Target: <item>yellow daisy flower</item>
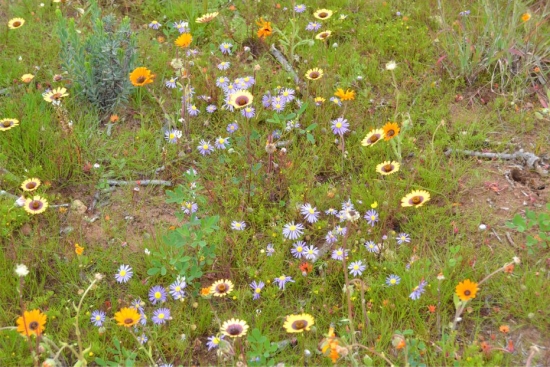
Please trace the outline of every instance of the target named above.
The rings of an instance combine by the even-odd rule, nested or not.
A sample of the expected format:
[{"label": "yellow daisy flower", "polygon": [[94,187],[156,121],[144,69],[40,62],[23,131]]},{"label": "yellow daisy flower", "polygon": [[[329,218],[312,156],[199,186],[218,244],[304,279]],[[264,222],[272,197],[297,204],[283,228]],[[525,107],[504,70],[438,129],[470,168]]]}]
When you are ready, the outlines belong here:
[{"label": "yellow daisy flower", "polygon": [[50,103],[57,102],[55,101],[59,101],[64,97],[65,97],[69,95],[67,92],[66,88],[56,88],[47,93],[46,92],[43,96],[44,100]]},{"label": "yellow daisy flower", "polygon": [[14,127],[19,125],[19,120],[11,118],[7,118],[0,120],[0,131],[6,131]]},{"label": "yellow daisy flower", "polygon": [[399,171],[400,165],[398,162],[392,161],[385,161],[384,163],[378,164],[375,171],[383,175],[389,175]]},{"label": "yellow daisy flower", "polygon": [[35,196],[32,198],[26,199],[24,206],[25,211],[28,213],[33,215],[42,213],[47,209],[48,205],[48,203],[46,199],[41,197],[42,196]]},{"label": "yellow daisy flower", "polygon": [[403,197],[401,200],[401,206],[404,207],[420,207],[426,202],[430,200],[430,193],[424,190],[415,190]]},{"label": "yellow daisy flower", "polygon": [[462,301],[468,301],[476,297],[476,294],[479,289],[478,287],[478,283],[472,282],[468,279],[467,279],[462,282],[461,282],[457,285],[455,290],[457,295],[460,299]]},{"label": "yellow daisy flower", "polygon": [[19,28],[24,25],[25,21],[24,19],[20,18],[14,18],[10,20],[9,19],[8,26],[11,29],[15,29]]},{"label": "yellow daisy flower", "polygon": [[231,105],[238,109],[245,107],[251,104],[253,100],[253,97],[251,93],[245,90],[237,90],[231,94],[229,102]]},{"label": "yellow daisy flower", "polygon": [[115,313],[114,317],[117,322],[118,326],[131,327],[135,325],[139,322],[141,316],[137,310],[133,308],[126,308],[126,307]]},{"label": "yellow daisy flower", "polygon": [[384,133],[383,129],[375,129],[368,133],[365,138],[361,141],[361,145],[364,146],[372,146],[382,139],[384,135]]},{"label": "yellow daisy flower", "polygon": [[31,335],[40,336],[44,330],[47,319],[47,315],[43,314],[40,310],[34,310],[30,311],[24,311],[23,316],[21,316],[16,320],[17,328],[17,332],[24,336],[30,337]]},{"label": "yellow daisy flower", "polygon": [[211,21],[219,15],[219,13],[218,12],[214,12],[212,13],[208,13],[196,19],[196,23],[207,23]]},{"label": "yellow daisy flower", "polygon": [[333,14],[333,11],[326,9],[320,9],[316,11],[315,11],[313,15],[316,18],[321,20],[325,20],[330,18]]},{"label": "yellow daisy flower", "polygon": [[188,33],[183,33],[174,41],[175,45],[182,48],[186,48],[189,47],[193,39],[192,35]]},{"label": "yellow daisy flower", "polygon": [[314,68],[309,70],[308,70],[305,75],[307,79],[312,80],[317,80],[322,78],[324,73],[323,74],[323,70],[319,68]]},{"label": "yellow daisy flower", "polygon": [[35,190],[41,185],[41,181],[37,178],[32,178],[25,180],[20,186],[22,190],[30,192]]},{"label": "yellow daisy flower", "polygon": [[309,331],[312,325],[314,325],[314,318],[308,314],[304,313],[297,315],[288,315],[283,325],[284,329],[289,333],[300,333],[304,331],[304,330]]},{"label": "yellow daisy flower", "polygon": [[132,71],[129,76],[130,80],[132,84],[133,85],[137,87],[146,85],[152,83],[153,83],[155,76],[156,75],[152,74],[150,70],[145,67],[138,67]]}]

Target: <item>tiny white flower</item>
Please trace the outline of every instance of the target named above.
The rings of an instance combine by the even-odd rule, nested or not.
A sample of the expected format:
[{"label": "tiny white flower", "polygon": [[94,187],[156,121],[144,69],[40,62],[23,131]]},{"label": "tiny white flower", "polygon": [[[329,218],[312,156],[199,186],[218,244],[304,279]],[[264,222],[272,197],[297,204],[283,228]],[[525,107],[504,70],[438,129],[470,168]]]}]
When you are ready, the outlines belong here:
[{"label": "tiny white flower", "polygon": [[484,224],[480,224],[479,226],[479,230],[482,231],[486,230],[487,228],[488,227]]},{"label": "tiny white flower", "polygon": [[151,253],[149,249],[145,248],[144,253],[145,251],[145,254],[149,256]]},{"label": "tiny white flower", "polygon": [[15,273],[20,277],[25,277],[27,274],[28,276],[29,271],[26,265],[22,264],[18,264],[15,269]]},{"label": "tiny white flower", "polygon": [[23,207],[25,204],[26,200],[24,196],[21,196],[16,200],[15,205],[16,205],[20,207]]},{"label": "tiny white flower", "polygon": [[392,60],[393,61],[387,62],[385,66],[386,70],[390,71],[395,70],[397,66],[396,62]]},{"label": "tiny white flower", "polygon": [[513,256],[513,262],[516,264],[520,264],[521,261],[519,257],[515,256],[514,258]]}]

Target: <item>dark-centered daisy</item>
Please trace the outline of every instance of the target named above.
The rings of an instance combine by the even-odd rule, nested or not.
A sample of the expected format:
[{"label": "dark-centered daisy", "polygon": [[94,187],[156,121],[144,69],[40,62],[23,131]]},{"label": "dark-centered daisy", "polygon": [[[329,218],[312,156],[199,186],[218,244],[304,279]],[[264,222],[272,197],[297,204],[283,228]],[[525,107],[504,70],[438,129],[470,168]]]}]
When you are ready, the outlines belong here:
[{"label": "dark-centered daisy", "polygon": [[155,76],[156,75],[152,74],[150,70],[145,67],[138,67],[131,72],[129,76],[130,80],[132,84],[133,85],[137,87],[146,85],[152,83],[153,83]]},{"label": "dark-centered daisy", "polygon": [[320,9],[316,11],[315,11],[313,15],[316,18],[321,20],[325,20],[330,18],[333,14],[333,11],[326,9]]},{"label": "dark-centered daisy", "polygon": [[458,297],[459,297],[461,301],[468,301],[471,299],[475,298],[478,290],[479,290],[478,285],[478,283],[473,282],[468,279],[467,279],[462,282],[461,282],[457,285],[455,290]]},{"label": "dark-centered daisy", "polygon": [[116,313],[115,313],[114,317],[117,322],[118,326],[130,327],[136,325],[139,321],[141,317],[139,313],[136,309],[132,308],[122,308],[121,310]]},{"label": "dark-centered daisy", "polygon": [[229,104],[238,109],[243,108],[251,104],[253,100],[253,97],[251,93],[245,90],[238,90],[234,92],[233,92],[230,97]]},{"label": "dark-centered daisy", "polygon": [[48,204],[47,200],[39,196],[35,196],[32,198],[26,199],[24,206],[25,211],[30,214],[38,214],[42,213],[47,209],[48,205]]},{"label": "dark-centered daisy", "polygon": [[24,25],[25,21],[24,19],[20,18],[14,18],[10,20],[9,19],[8,26],[11,29],[15,29],[19,28]]},{"label": "dark-centered daisy", "polygon": [[319,68],[314,68],[309,70],[308,70],[305,75],[307,79],[312,80],[317,80],[322,78],[324,73],[323,74],[323,70]]},{"label": "dark-centered daisy", "polygon": [[316,39],[321,40],[325,40],[329,38],[331,36],[332,32],[332,31],[329,30],[318,33],[315,37]]},{"label": "dark-centered daisy", "polygon": [[383,126],[384,136],[384,140],[388,141],[395,137],[399,134],[400,130],[400,129],[397,123],[393,122],[388,122]]},{"label": "dark-centered daisy", "polygon": [[226,279],[222,279],[215,282],[214,282],[210,288],[210,292],[213,296],[218,297],[223,297],[227,295],[233,291],[234,285],[230,280]]},{"label": "dark-centered daisy", "polygon": [[220,332],[224,335],[234,338],[240,337],[246,335],[247,331],[249,327],[246,322],[247,321],[235,319],[231,319],[224,322],[221,327]]},{"label": "dark-centered daisy", "polygon": [[376,172],[380,173],[382,175],[389,175],[399,171],[400,165],[398,162],[392,161],[386,161],[376,166]]},{"label": "dark-centered daisy", "polygon": [[415,190],[403,197],[401,200],[401,206],[404,207],[420,207],[426,202],[430,200],[430,193],[424,190]]},{"label": "dark-centered daisy", "polygon": [[309,331],[312,325],[314,325],[314,319],[311,315],[303,313],[298,315],[288,315],[283,326],[285,330],[289,333],[300,333],[304,331]]},{"label": "dark-centered daisy", "polygon": [[0,120],[0,131],[6,131],[14,127],[19,125],[19,120],[12,118],[6,118]]},{"label": "dark-centered daisy", "polygon": [[20,186],[22,190],[30,192],[35,190],[40,186],[41,182],[38,178],[32,178],[25,180]]},{"label": "dark-centered daisy", "polygon": [[365,138],[361,141],[361,145],[364,146],[371,146],[373,145],[382,139],[384,135],[384,130],[382,129],[375,129],[368,133]]},{"label": "dark-centered daisy", "polygon": [[69,95],[67,92],[66,88],[60,88],[62,87],[51,90],[43,95],[44,100],[51,103],[60,101],[63,97],[65,97]]},{"label": "dark-centered daisy", "polygon": [[31,311],[24,311],[23,316],[20,316],[16,321],[17,327],[17,331],[24,336],[28,337],[32,335],[40,336],[44,330],[47,318],[48,317],[39,310],[33,310]]}]

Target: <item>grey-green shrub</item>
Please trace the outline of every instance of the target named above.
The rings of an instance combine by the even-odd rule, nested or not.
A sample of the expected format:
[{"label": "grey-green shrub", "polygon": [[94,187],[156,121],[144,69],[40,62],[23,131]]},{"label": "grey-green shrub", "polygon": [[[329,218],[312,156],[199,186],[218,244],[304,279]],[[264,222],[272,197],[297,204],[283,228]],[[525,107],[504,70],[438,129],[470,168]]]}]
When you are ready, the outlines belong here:
[{"label": "grey-green shrub", "polygon": [[129,78],[129,73],[133,70],[136,57],[136,40],[130,26],[129,18],[125,17],[118,25],[114,15],[101,16],[101,12],[95,0],[94,0],[85,14],[89,14],[91,19],[91,28],[89,32],[82,30],[83,36],[77,32],[74,19],[68,20],[62,16],[61,12],[57,10],[58,22],[57,30],[61,43],[61,56],[63,68],[69,73],[69,77],[73,79],[80,94],[99,109],[101,113],[106,114],[113,112],[118,105],[126,102],[132,87]]}]

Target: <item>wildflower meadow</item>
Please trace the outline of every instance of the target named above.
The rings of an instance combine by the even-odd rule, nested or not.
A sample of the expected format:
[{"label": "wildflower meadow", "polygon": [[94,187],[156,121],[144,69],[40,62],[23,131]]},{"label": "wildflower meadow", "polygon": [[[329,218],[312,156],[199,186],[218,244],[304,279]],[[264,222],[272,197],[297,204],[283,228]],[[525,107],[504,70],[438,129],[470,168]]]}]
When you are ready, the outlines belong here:
[{"label": "wildflower meadow", "polygon": [[0,366],[8,366],[382,366],[550,366],[550,38],[550,2],[532,0],[418,1],[276,0],[0,0]]}]

